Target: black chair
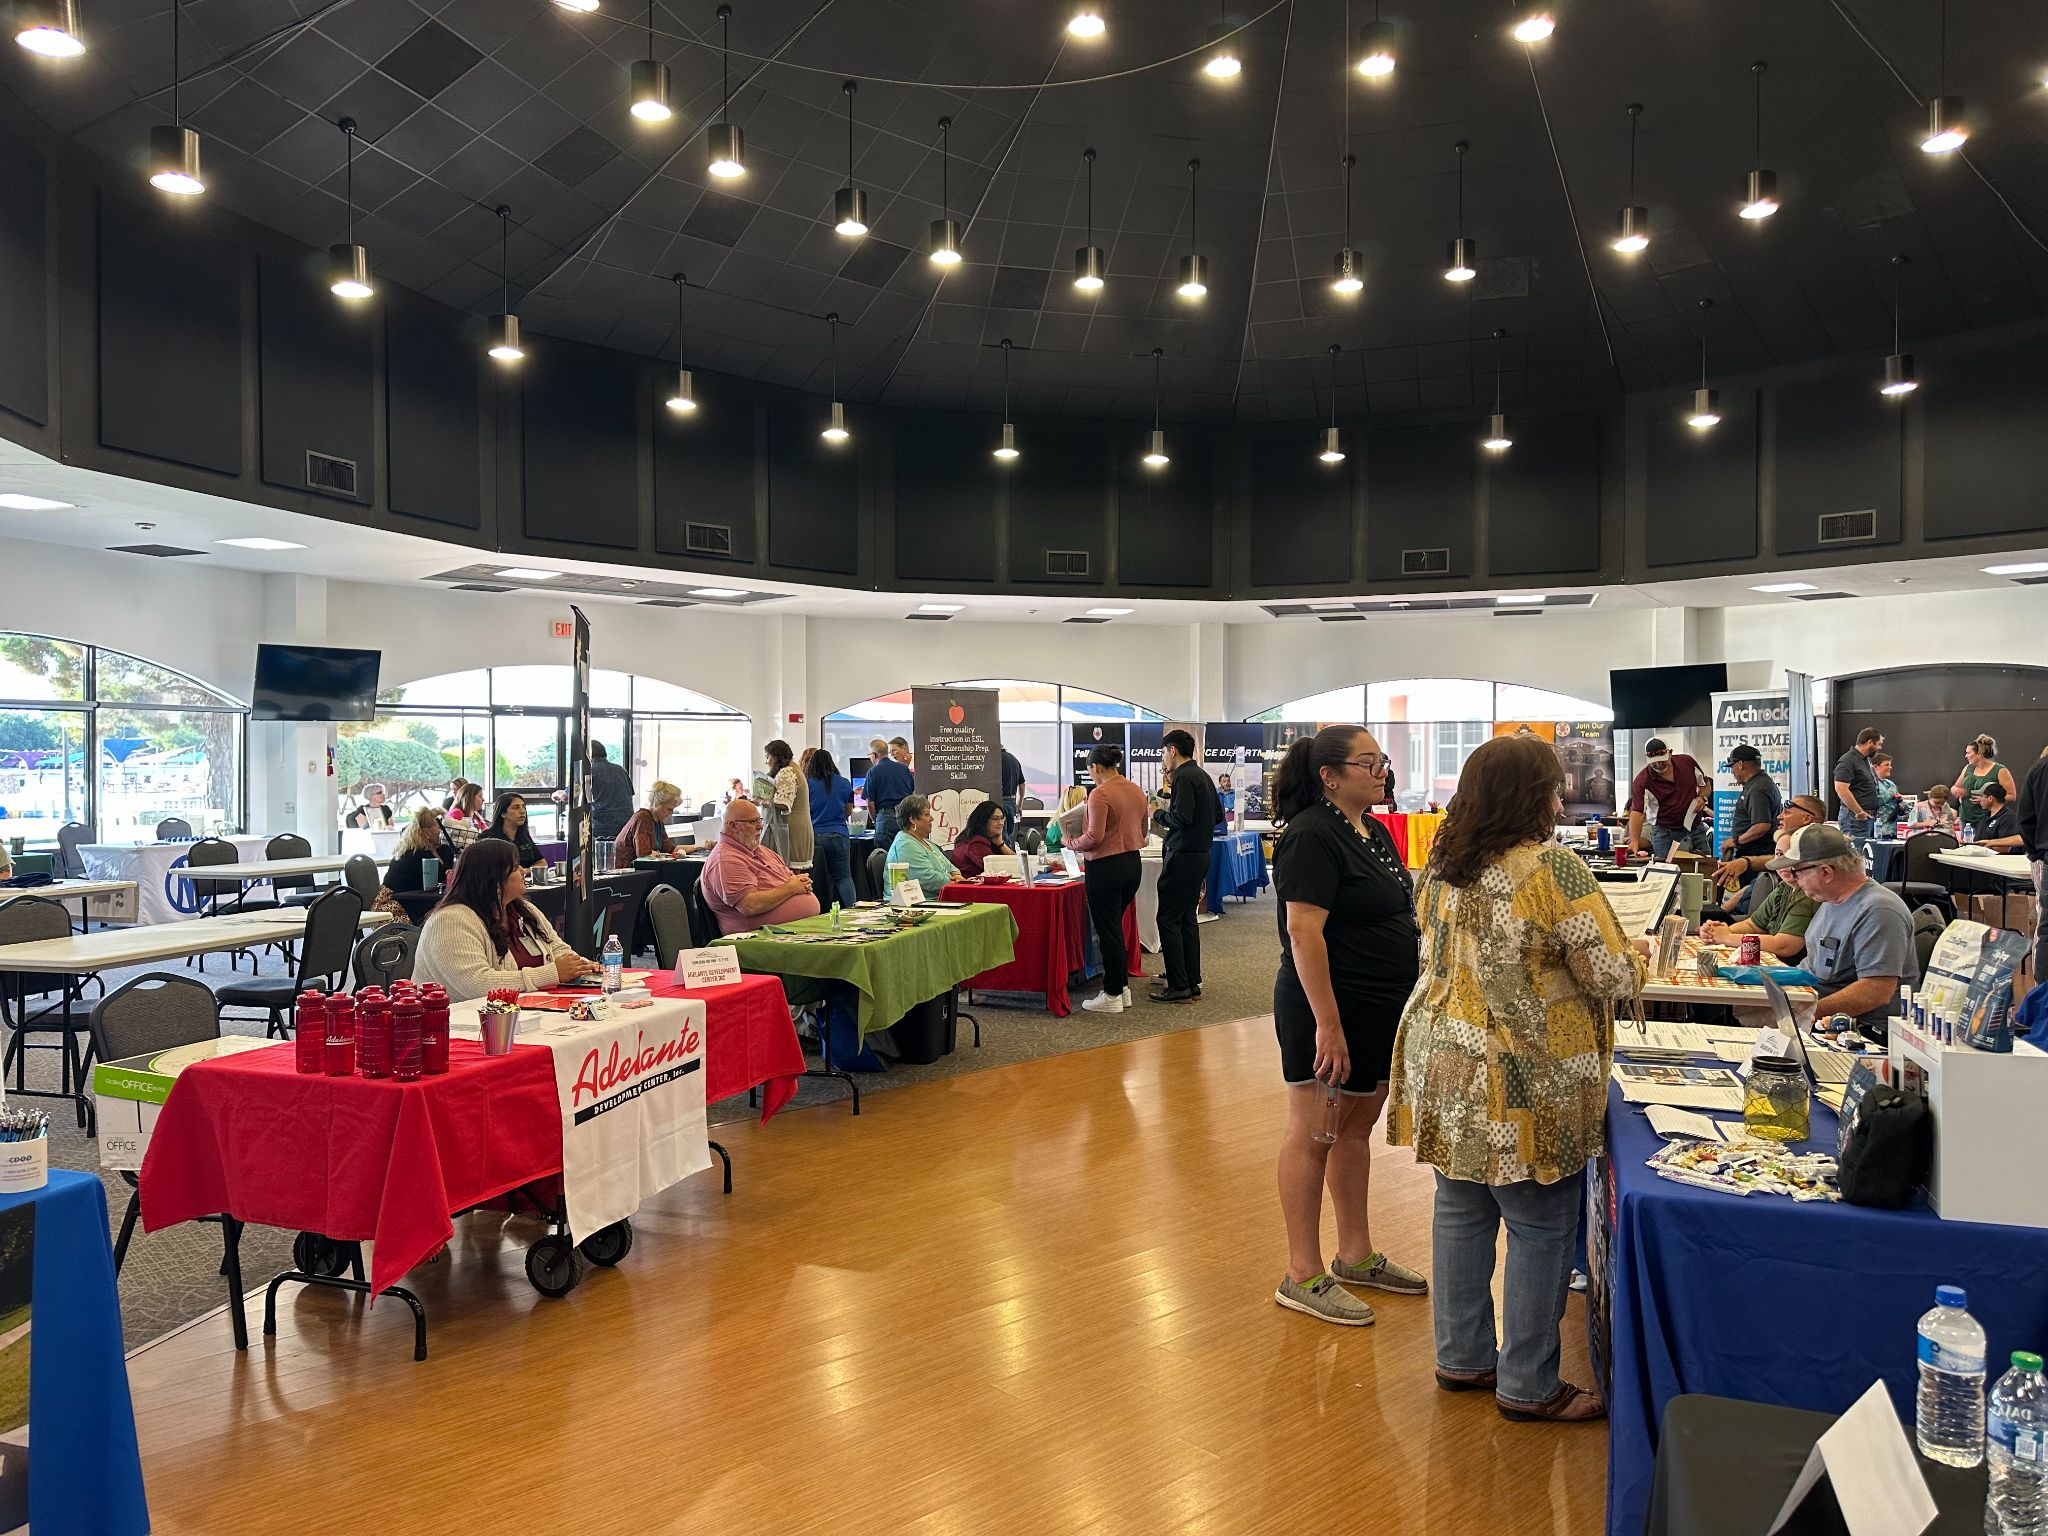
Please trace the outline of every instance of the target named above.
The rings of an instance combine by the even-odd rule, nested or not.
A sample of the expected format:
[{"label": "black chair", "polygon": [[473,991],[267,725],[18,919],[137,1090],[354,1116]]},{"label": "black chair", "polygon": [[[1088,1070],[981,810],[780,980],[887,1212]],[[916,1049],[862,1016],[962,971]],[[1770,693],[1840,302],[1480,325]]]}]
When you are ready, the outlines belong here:
[{"label": "black chair", "polygon": [[886,890],[887,849],[877,847],[868,856],[866,865],[869,888],[877,894],[871,899],[881,899]]},{"label": "black chair", "polygon": [[[81,1049],[80,1036],[88,1034],[88,1021],[73,1014],[74,1005],[83,1000],[86,982],[100,986],[98,978],[54,972],[0,972],[0,1020],[10,1032],[4,1052],[0,1054],[0,1078],[11,1065],[14,1073],[13,1093],[24,1096],[63,1097],[74,1101],[80,1126],[86,1125],[89,1112],[89,1081],[92,1058],[89,1036]],[[41,897],[21,896],[0,905],[0,945],[72,938],[72,917],[61,904]],[[28,1049],[54,1049],[60,1052],[60,1091],[30,1090],[26,1083],[26,1054]],[[38,1010],[30,1012],[30,999],[46,1000]],[[38,1034],[56,1035],[55,1041],[35,1041]]]},{"label": "black chair", "polygon": [[1956,836],[1943,831],[1923,831],[1909,836],[1900,852],[1898,860],[1899,878],[1887,886],[1911,908],[1930,903],[1943,913],[1946,921],[1954,921],[1957,915],[1947,866],[1937,863],[1932,855],[1959,847]]},{"label": "black chair", "polygon": [[364,903],[355,892],[342,886],[324,893],[308,908],[295,977],[258,977],[219,988],[215,994],[220,1005],[263,1009],[267,1015],[267,1035],[280,1036],[287,1034],[284,1023],[298,994],[309,989],[324,992],[336,991],[346,979]]},{"label": "black chair", "polygon": [[358,854],[349,856],[345,863],[342,883],[360,897],[366,910],[373,904],[382,885],[382,877],[375,859],[368,855]]},{"label": "black chair", "polygon": [[57,834],[57,873],[64,878],[87,878],[87,871],[78,850],[79,846],[92,840],[92,831],[85,823],[71,822],[59,828]]},{"label": "black chair", "polygon": [[1036,827],[1027,827],[1018,835],[1018,845],[1025,852],[1036,854],[1042,851],[1045,839],[1043,829]]},{"label": "black chair", "polygon": [[689,907],[681,891],[673,886],[664,884],[649,892],[645,905],[653,936],[653,945],[658,965],[663,971],[673,971],[680,950],[693,944]]},{"label": "black chair", "polygon": [[[315,876],[309,875],[275,877],[270,884],[281,906],[307,906],[323,892]],[[312,858],[312,847],[307,839],[297,834],[286,833],[272,837],[265,846],[265,860]]]},{"label": "black chair", "polygon": [[1951,918],[1945,918],[1941,910],[1935,903],[1929,902],[1913,909],[1912,915],[1912,940],[1917,964],[1916,973],[1910,984],[1917,990],[1924,979],[1931,956]]},{"label": "black chair", "polygon": [[721,936],[719,923],[705,901],[701,884],[691,890],[688,903],[692,947],[705,947]]},{"label": "black chair", "polygon": [[193,838],[193,829],[187,820],[177,817],[167,817],[158,823],[155,829],[155,839],[160,842]]},{"label": "black chair", "polygon": [[374,984],[387,990],[395,980],[412,978],[420,929],[406,923],[393,922],[372,931],[355,944],[353,959],[354,984],[358,990]]},{"label": "black chair", "polygon": [[700,805],[698,814],[701,820],[717,816],[717,806],[715,802],[707,800]]},{"label": "black chair", "polygon": [[[593,906],[597,913],[597,921],[591,937],[594,948],[600,952],[605,939],[613,934],[619,937],[626,960],[631,961],[638,954],[637,941],[641,909],[656,878],[655,872],[611,871],[592,882]],[[574,936],[564,934],[565,938],[575,947]]]}]

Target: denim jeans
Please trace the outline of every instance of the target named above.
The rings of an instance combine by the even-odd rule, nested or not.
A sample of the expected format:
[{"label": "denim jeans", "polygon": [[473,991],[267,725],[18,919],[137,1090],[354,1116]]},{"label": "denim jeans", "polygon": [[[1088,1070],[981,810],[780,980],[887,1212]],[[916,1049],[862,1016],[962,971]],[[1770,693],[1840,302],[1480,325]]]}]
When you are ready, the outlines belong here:
[{"label": "denim jeans", "polygon": [[[1464,1373],[1496,1369],[1498,1398],[1523,1406],[1545,1403],[1559,1391],[1559,1327],[1566,1303],[1584,1183],[1584,1170],[1548,1186],[1531,1180],[1496,1186],[1436,1174],[1431,1275],[1436,1363],[1441,1370]],[[1497,1349],[1491,1284],[1500,1221],[1509,1228],[1500,1339]]]},{"label": "denim jeans", "polygon": [[1654,826],[1649,830],[1653,859],[1660,861],[1667,859],[1674,847],[1682,851],[1704,854],[1713,853],[1711,823],[1703,821],[1688,831]]},{"label": "denim jeans", "polygon": [[1843,811],[1838,813],[1837,825],[1850,840],[1859,851],[1863,851],[1872,834],[1872,819],[1867,817],[1856,817]]},{"label": "denim jeans", "polygon": [[874,823],[874,838],[876,847],[886,852],[900,829],[895,808],[891,807],[877,812]]},{"label": "denim jeans", "polygon": [[814,840],[813,886],[822,906],[835,896],[839,906],[851,909],[857,898],[851,871],[851,854],[849,837],[845,832],[815,832]]}]

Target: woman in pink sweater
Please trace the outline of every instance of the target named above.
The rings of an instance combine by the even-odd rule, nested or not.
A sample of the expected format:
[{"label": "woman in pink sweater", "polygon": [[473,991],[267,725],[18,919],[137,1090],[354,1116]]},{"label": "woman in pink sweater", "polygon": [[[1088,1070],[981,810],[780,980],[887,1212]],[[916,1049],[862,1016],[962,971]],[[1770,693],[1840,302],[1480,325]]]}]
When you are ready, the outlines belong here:
[{"label": "woman in pink sweater", "polygon": [[1121,1012],[1131,1004],[1127,989],[1129,957],[1124,946],[1123,916],[1134,900],[1141,881],[1140,849],[1145,845],[1149,815],[1146,795],[1122,773],[1123,753],[1120,747],[1103,743],[1090,750],[1089,764],[1095,787],[1087,799],[1084,829],[1068,845],[1086,856],[1085,875],[1087,902],[1103,958],[1104,978],[1100,993],[1082,1003],[1090,1011]]}]

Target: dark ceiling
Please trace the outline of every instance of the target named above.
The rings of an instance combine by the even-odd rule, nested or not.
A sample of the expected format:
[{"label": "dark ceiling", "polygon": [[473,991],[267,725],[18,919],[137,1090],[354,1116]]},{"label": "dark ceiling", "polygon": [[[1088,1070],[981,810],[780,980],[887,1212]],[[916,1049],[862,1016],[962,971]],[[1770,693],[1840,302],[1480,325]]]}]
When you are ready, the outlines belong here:
[{"label": "dark ceiling", "polygon": [[[689,274],[692,365],[792,386],[825,388],[826,311],[840,313],[840,385],[847,396],[912,406],[996,410],[1007,335],[1020,414],[1149,415],[1154,345],[1165,349],[1166,414],[1179,419],[1292,419],[1327,411],[1333,341],[1344,412],[1454,409],[1490,401],[1494,331],[1504,327],[1507,400],[1580,398],[1692,378],[1704,312],[1715,373],[1890,350],[1890,256],[1904,252],[1907,339],[2041,317],[2048,293],[2048,3],[1951,0],[1947,89],[1967,96],[1975,134],[1963,156],[1929,157],[1916,147],[1938,60],[1936,0],[1566,0],[1555,37],[1529,50],[1507,37],[1507,0],[1387,0],[1404,37],[1398,72],[1376,83],[1344,73],[1346,0],[1231,0],[1246,68],[1220,85],[1190,56],[1218,15],[1202,0],[1107,0],[1108,37],[1070,41],[1060,0],[734,0],[734,119],[747,133],[748,175],[712,187],[698,130],[718,116],[716,0],[656,4],[656,53],[674,67],[676,118],[650,127],[627,113],[627,67],[647,50],[638,0],[579,16],[545,0],[186,0],[187,118],[206,135],[210,197],[318,247],[343,237],[341,117],[360,122],[357,229],[382,277],[483,315],[498,307],[496,204],[513,207],[512,296],[530,332],[672,357],[675,270]],[[166,0],[79,0],[89,53],[59,64],[6,48],[0,82],[78,143],[132,162],[168,106],[170,23]],[[1733,212],[1751,156],[1751,61],[1766,58],[1763,163],[1778,172],[1784,210],[1753,224]],[[925,226],[939,214],[938,117],[952,115],[952,214],[966,223],[965,262],[944,276],[924,258]],[[842,77],[861,77],[854,177],[869,194],[871,234],[850,242],[831,229],[832,192],[846,180]],[[1628,102],[1643,102],[1636,201],[1651,209],[1654,243],[1633,263],[1605,247],[1627,181]],[[1366,293],[1340,301],[1326,287],[1343,222],[1343,80],[1349,82],[1353,242],[1368,258]],[[1109,286],[1092,300],[1070,287],[1072,249],[1084,242],[1081,149],[1096,147],[1095,240],[1108,251]],[[1482,254],[1469,293],[1441,279],[1443,245],[1456,231],[1454,141],[1467,140],[1466,227]],[[1213,276],[1200,306],[1175,295],[1175,266],[1189,248],[1186,160],[1200,157],[1200,244]],[[1372,0],[1349,0],[1354,27],[1370,19]]]}]

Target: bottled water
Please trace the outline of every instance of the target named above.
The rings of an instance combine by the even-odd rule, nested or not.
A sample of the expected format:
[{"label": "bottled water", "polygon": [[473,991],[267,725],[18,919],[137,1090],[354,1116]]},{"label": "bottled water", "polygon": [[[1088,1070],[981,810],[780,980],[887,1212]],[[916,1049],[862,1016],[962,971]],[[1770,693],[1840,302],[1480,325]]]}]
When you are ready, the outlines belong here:
[{"label": "bottled water", "polygon": [[[601,952],[602,974],[602,990],[606,993],[616,993],[622,988],[623,950],[617,935],[610,935],[605,941]],[[1981,1361],[1982,1347],[1980,1330],[1979,1356],[1980,1386],[1981,1392]]]},{"label": "bottled water", "polygon": [[2044,1381],[2042,1356],[2025,1351],[2012,1354],[2011,1367],[1992,1392],[1986,1423],[1986,1453],[1990,1467],[1985,1529],[1989,1536],[2037,1536],[2048,1531],[2048,1381]]},{"label": "bottled water", "polygon": [[1936,1306],[1921,1317],[1918,1324],[1919,1383],[1916,1410],[1916,1435],[1919,1452],[1933,1461],[1957,1467],[1976,1467],[1984,1457],[1986,1335],[1982,1327],[1966,1310],[1967,1298],[1964,1288],[1944,1285],[1936,1289]]}]

